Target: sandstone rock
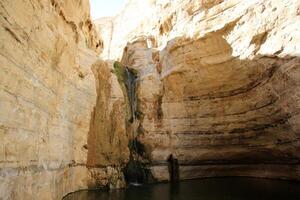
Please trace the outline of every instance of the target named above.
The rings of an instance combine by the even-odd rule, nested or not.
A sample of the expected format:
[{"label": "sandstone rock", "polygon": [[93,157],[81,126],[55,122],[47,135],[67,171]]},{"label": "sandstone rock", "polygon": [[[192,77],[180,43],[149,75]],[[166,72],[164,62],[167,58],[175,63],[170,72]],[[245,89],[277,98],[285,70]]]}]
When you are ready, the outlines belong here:
[{"label": "sandstone rock", "polygon": [[[137,141],[144,151],[135,156],[149,169],[156,180],[168,180],[167,159],[171,153],[179,160],[181,179],[217,176],[246,176],[299,179],[300,144],[299,139],[300,124],[299,109],[300,51],[299,46],[300,4],[299,0],[205,0],[201,1],[181,0],[129,0],[124,10],[115,17],[97,20],[97,26],[103,38],[103,42],[90,19],[88,0],[17,0],[13,1],[3,0],[0,4],[0,144],[0,199],[60,199],[66,194],[77,190],[102,187],[118,188],[126,186],[122,171],[129,159],[128,143],[138,134]],[[129,104],[125,89],[116,70],[112,68],[113,61],[102,61],[98,56],[102,52],[101,58],[117,60],[139,73],[139,83],[137,87],[138,107],[138,119],[131,125],[128,120]]]},{"label": "sandstone rock", "polygon": [[[90,19],[88,0],[53,0],[49,1],[43,0],[19,0],[13,1],[5,0],[0,2],[0,91],[0,199],[60,199],[68,193],[81,189],[86,189],[94,177],[89,177],[90,173],[86,166],[88,152],[87,148],[91,114],[96,103],[97,97],[95,76],[91,69],[92,64],[98,59],[98,54],[102,51],[103,43]],[[117,187],[119,183],[112,182]],[[111,173],[106,176],[114,175]]]},{"label": "sandstone rock", "polygon": [[107,166],[109,167],[103,168],[93,168],[89,169],[90,177],[90,182],[91,180],[90,184],[89,182],[90,188],[96,188],[100,187],[107,186],[111,189],[115,189],[124,188],[126,185],[124,178],[123,173],[121,168],[111,167]]},{"label": "sandstone rock", "polygon": [[126,164],[129,156],[128,143],[128,137],[126,131],[126,108],[124,95],[116,76],[114,74],[113,63],[108,63],[97,61],[93,66],[96,78],[97,92],[97,102],[92,114],[88,142],[88,156],[87,165],[90,167],[117,165]]},{"label": "sandstone rock", "polygon": [[[113,19],[114,30],[110,40],[110,58],[119,59],[123,64],[139,71],[140,79],[138,90],[139,110],[142,114],[140,129],[144,133],[139,136],[139,140],[145,145],[149,155],[153,175],[159,180],[168,179],[166,161],[170,154],[175,155],[179,160],[182,179],[221,175],[235,175],[299,179],[299,154],[300,150],[299,135],[299,67],[300,63],[299,36],[299,1],[295,0],[278,1],[274,0],[259,0],[253,1],[231,0],[220,1],[216,0],[206,1],[174,1],[150,0],[143,4],[134,0],[130,0],[122,12]],[[126,19],[130,24],[119,22]],[[287,170],[290,166],[295,170]],[[132,12],[141,10],[146,12]],[[104,40],[104,46],[108,41]]]},{"label": "sandstone rock", "polygon": [[114,29],[113,17],[108,17],[104,18],[100,18],[99,20],[94,21],[99,32],[104,41],[106,41],[105,47],[103,53],[102,51],[101,57],[105,59],[110,59],[110,46],[111,46],[110,42],[112,39],[112,37]]}]

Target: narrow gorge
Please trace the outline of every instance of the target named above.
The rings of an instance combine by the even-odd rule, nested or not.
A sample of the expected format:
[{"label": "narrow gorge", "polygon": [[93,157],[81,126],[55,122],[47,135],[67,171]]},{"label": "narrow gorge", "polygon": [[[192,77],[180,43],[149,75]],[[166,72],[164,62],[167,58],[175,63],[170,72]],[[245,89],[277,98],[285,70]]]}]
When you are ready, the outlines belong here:
[{"label": "narrow gorge", "polygon": [[113,189],[125,188],[132,185],[214,177],[249,177],[292,180],[299,184],[300,172],[300,0],[288,0],[127,0],[120,14],[91,21],[89,0],[1,0],[0,7],[0,200],[60,199],[75,191],[100,188]]}]

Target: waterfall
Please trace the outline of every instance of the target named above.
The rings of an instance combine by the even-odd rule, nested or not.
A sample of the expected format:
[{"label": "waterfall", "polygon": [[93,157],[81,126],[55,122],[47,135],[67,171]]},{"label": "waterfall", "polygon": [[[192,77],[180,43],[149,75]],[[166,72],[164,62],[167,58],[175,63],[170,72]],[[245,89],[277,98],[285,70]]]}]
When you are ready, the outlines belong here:
[{"label": "waterfall", "polygon": [[137,136],[137,131],[139,123],[137,119],[137,100],[136,91],[138,79],[137,75],[131,70],[127,67],[125,67],[125,83],[130,109],[131,114],[129,121],[131,123],[132,127],[132,132],[130,136],[131,143],[130,146],[130,160],[126,168],[125,178],[126,178],[128,182],[132,185],[139,185],[144,181],[143,179],[144,175],[143,168],[140,163],[139,160],[137,140],[136,138]]},{"label": "waterfall", "polygon": [[131,136],[133,149],[136,153],[137,151],[137,146],[135,138],[137,137],[137,131],[138,127],[137,114],[136,116],[137,110],[137,101],[136,90],[138,78],[134,72],[132,71],[126,66],[125,69],[125,84],[127,89],[127,93],[130,107],[131,115],[129,120],[132,124],[132,134]]},{"label": "waterfall", "polygon": [[125,83],[127,90],[128,97],[130,106],[131,114],[131,118],[130,120],[133,124],[136,120],[136,118],[137,104],[136,91],[137,79],[138,79],[134,72],[133,72],[127,67],[125,67]]}]

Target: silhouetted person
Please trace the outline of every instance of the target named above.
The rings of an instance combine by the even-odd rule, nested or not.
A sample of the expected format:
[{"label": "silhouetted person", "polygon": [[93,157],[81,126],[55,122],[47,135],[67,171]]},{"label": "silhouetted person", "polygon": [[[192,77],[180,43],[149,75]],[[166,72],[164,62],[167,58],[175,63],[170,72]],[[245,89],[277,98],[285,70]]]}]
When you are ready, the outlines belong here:
[{"label": "silhouetted person", "polygon": [[179,179],[179,166],[178,159],[174,159],[174,175],[173,180],[177,182]]},{"label": "silhouetted person", "polygon": [[173,157],[172,153],[168,158],[167,160],[168,162],[168,168],[170,179],[171,182],[175,182],[179,180],[179,168],[178,159],[173,158]]}]

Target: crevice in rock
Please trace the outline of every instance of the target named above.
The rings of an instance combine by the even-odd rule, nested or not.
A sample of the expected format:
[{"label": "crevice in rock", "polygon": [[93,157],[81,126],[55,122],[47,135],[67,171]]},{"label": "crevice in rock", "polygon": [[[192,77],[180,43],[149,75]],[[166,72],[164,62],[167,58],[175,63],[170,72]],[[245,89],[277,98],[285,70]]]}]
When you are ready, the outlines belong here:
[{"label": "crevice in rock", "polygon": [[9,33],[17,42],[22,43],[21,41],[16,34],[17,33],[15,33],[10,29],[6,27],[4,27],[7,32],[9,32]]}]

